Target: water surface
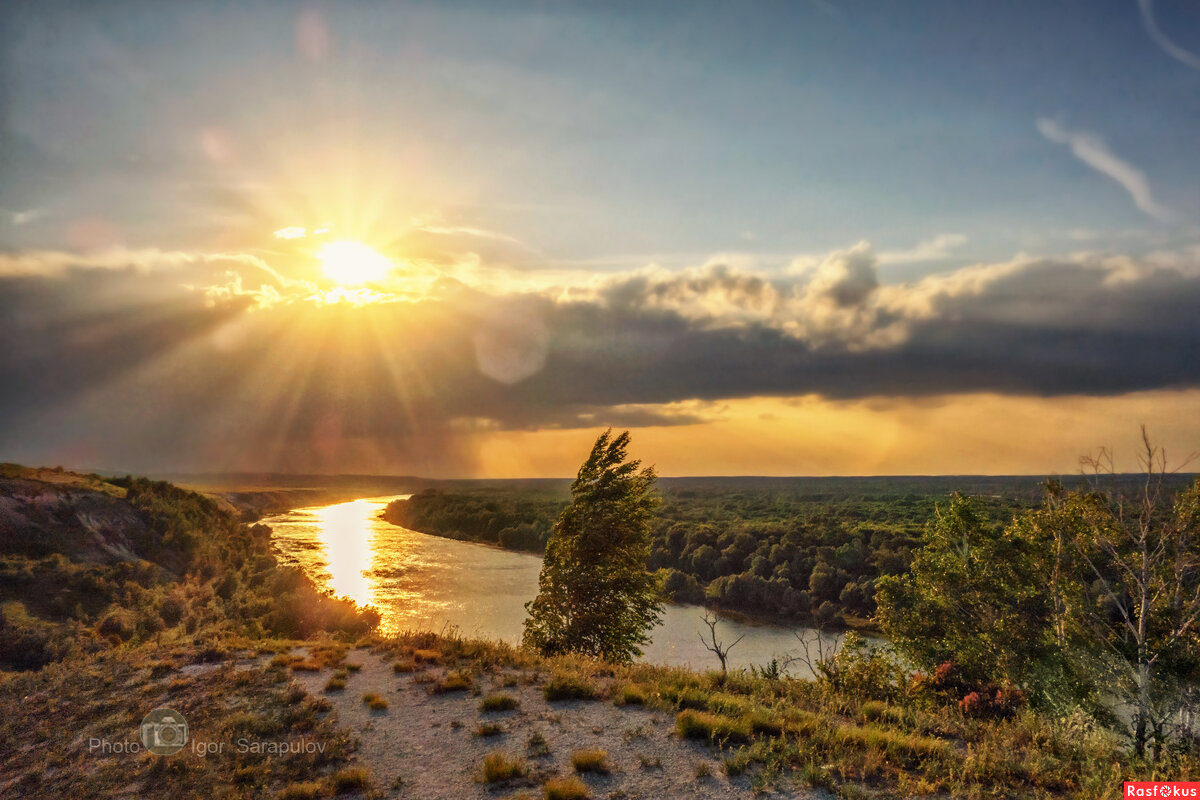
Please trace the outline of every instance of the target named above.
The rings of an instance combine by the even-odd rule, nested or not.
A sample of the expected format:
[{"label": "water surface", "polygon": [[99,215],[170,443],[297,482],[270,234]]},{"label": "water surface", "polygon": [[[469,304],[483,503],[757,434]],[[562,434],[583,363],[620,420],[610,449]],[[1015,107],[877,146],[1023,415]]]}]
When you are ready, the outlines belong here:
[{"label": "water surface", "polygon": [[[462,635],[501,639],[514,644],[520,642],[526,603],[536,595],[541,557],[416,532],[384,521],[378,515],[394,496],[361,499],[322,507],[304,508],[265,518],[284,562],[300,566],[323,588],[377,609],[381,615],[381,632],[388,634],[409,630],[458,630]],[[666,607],[662,625],[651,631],[652,641],[645,649],[644,661],[700,668],[717,668],[717,659],[700,644],[699,634],[708,631],[702,621],[703,607],[672,605]],[[801,650],[794,634],[809,629],[750,624],[724,619],[718,623],[718,639],[726,644],[743,637],[730,654],[730,667],[762,665],[774,658]],[[793,675],[804,671],[793,667]]]}]

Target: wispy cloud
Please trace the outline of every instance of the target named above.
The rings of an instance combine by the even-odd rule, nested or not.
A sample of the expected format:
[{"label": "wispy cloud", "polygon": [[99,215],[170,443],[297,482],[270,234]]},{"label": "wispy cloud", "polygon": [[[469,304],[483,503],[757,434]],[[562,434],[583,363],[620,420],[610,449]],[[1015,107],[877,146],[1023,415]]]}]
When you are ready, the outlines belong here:
[{"label": "wispy cloud", "polygon": [[1042,118],[1037,121],[1038,131],[1049,141],[1067,146],[1076,157],[1095,170],[1120,184],[1129,194],[1138,208],[1150,216],[1160,220],[1172,219],[1171,211],[1158,203],[1154,198],[1148,181],[1144,172],[1115,155],[1100,137],[1089,132],[1069,130],[1053,120]]},{"label": "wispy cloud", "polygon": [[1159,26],[1153,10],[1153,0],[1138,0],[1143,25],[1151,39],[1165,52],[1171,57],[1193,69],[1200,70],[1200,56],[1178,45],[1167,36]]},{"label": "wispy cloud", "polygon": [[878,263],[883,264],[903,264],[942,260],[950,257],[953,250],[966,243],[967,237],[961,234],[940,234],[929,239],[918,242],[916,246],[908,250],[890,251],[883,251],[878,254]]}]

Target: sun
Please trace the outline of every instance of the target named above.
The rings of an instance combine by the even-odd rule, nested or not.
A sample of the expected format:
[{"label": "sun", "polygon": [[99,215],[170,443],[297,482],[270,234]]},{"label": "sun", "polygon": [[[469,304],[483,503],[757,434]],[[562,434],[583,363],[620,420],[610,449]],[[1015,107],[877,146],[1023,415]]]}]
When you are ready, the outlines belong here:
[{"label": "sun", "polygon": [[355,286],[381,280],[386,277],[392,268],[392,263],[384,256],[369,246],[358,242],[342,240],[323,245],[316,255],[321,262],[325,276],[343,286]]}]

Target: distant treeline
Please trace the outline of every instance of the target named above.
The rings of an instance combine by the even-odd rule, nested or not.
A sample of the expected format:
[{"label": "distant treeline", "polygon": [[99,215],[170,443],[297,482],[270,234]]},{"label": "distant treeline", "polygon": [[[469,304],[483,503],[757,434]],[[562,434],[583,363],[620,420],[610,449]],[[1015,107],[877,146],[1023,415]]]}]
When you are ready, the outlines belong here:
[{"label": "distant treeline", "polygon": [[[1001,525],[1017,510],[1035,504],[1041,493],[1038,478],[935,478],[795,479],[661,479],[662,502],[657,510],[650,569],[662,570],[667,589],[676,601],[701,603],[754,616],[826,622],[870,617],[874,612],[874,582],[879,576],[903,573],[935,505],[959,491],[977,496],[990,519]],[[388,505],[383,518],[395,524],[434,535],[493,544],[509,549],[540,552],[568,497],[558,487],[503,485],[454,491],[429,489]]]}]

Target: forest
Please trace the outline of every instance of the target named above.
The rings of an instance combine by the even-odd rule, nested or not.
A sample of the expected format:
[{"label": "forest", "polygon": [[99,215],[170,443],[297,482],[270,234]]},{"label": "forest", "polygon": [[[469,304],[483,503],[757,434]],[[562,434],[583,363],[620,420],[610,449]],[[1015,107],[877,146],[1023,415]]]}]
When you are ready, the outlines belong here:
[{"label": "forest", "polygon": [[[1033,477],[966,477],[824,478],[659,478],[660,501],[655,512],[650,568],[660,571],[671,598],[676,602],[703,603],[720,610],[758,618],[864,626],[875,612],[875,580],[904,572],[936,505],[959,492],[975,497],[987,518],[1000,526],[1017,512],[1040,501],[1044,479]],[[477,484],[460,482],[422,490],[408,499],[393,501],[383,513],[386,520],[424,533],[496,545],[508,549],[540,552],[568,498],[566,482],[524,482]]]}]

